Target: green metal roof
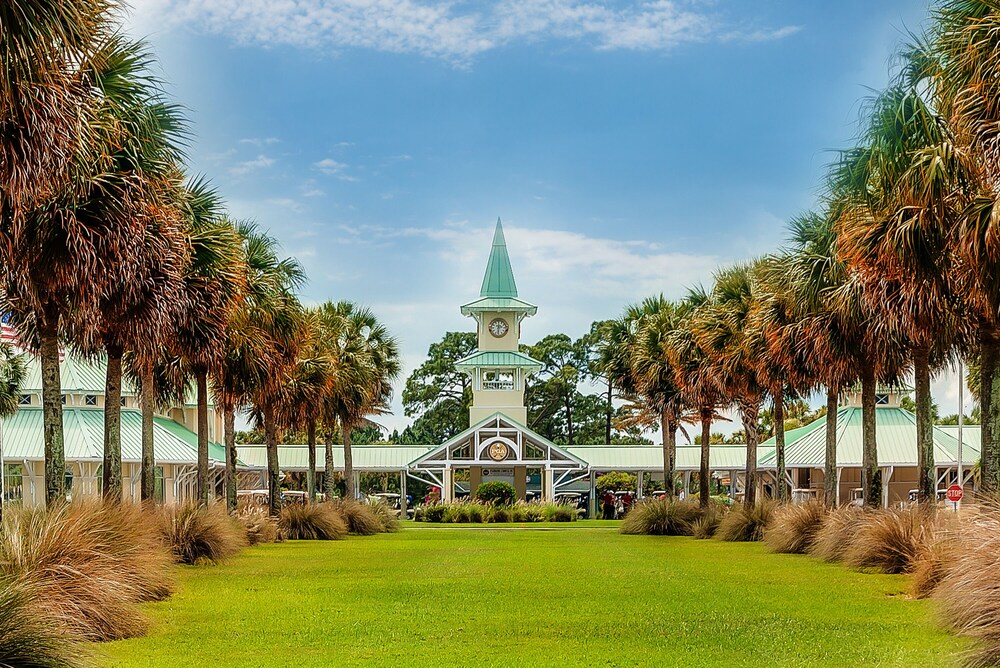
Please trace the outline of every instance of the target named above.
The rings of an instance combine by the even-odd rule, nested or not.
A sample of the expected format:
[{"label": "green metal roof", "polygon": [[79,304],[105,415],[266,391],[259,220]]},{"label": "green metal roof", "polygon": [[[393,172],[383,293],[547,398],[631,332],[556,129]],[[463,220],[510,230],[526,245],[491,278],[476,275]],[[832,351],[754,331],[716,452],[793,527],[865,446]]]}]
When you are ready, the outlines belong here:
[{"label": "green metal roof", "polygon": [[[913,413],[898,407],[876,407],[876,439],[879,465],[915,466],[917,462],[916,441],[916,419]],[[786,466],[794,468],[822,468],[825,462],[825,447],[826,417],[786,434]],[[858,407],[844,407],[838,410],[837,425],[837,465],[843,467],[860,467],[862,462],[863,429],[862,424],[862,409]],[[933,427],[935,463],[940,466],[954,465],[957,461],[957,440],[952,434],[939,427]],[[764,443],[770,447],[769,452],[758,459],[758,466],[769,468],[776,466],[773,437]],[[978,460],[978,449],[965,446],[962,459],[968,465]]]},{"label": "green metal roof", "polygon": [[511,266],[500,219],[498,217],[491,251],[481,289],[480,297],[509,298],[517,298],[517,290]]},{"label": "green metal roof", "polygon": [[[60,365],[60,378],[63,393],[104,395],[105,391],[107,362],[105,357],[101,356],[93,361],[87,361],[72,355],[66,354]],[[30,354],[25,356],[26,360],[26,377],[21,389],[23,393],[40,393],[42,389],[40,357]],[[123,395],[130,396],[134,394],[126,381],[122,387]]]},{"label": "green metal roof", "polygon": [[462,315],[472,315],[479,312],[488,312],[493,311],[522,313],[529,316],[537,313],[537,306],[516,298],[504,298],[484,297],[464,305],[461,308]]},{"label": "green metal roof", "polygon": [[[562,448],[590,465],[592,469],[604,471],[612,470],[627,471],[660,471],[663,466],[663,450],[661,445],[626,446],[622,445],[576,445]],[[710,467],[714,470],[744,470],[746,462],[746,445],[710,445]],[[676,468],[680,471],[696,471],[700,469],[700,446],[685,446],[679,445],[676,449]]]},{"label": "green metal roof", "polygon": [[542,368],[542,363],[522,353],[513,351],[477,351],[455,363],[455,368],[495,367],[514,368],[532,368],[537,370]]},{"label": "green metal roof", "polygon": [[[352,447],[353,465],[356,470],[395,472],[406,469],[409,463],[429,451],[433,446],[389,445],[356,445]],[[308,445],[287,445],[278,447],[279,468],[286,471],[308,470]],[[267,468],[266,446],[257,444],[249,445],[236,445],[240,462],[249,468]],[[344,469],[344,452],[343,445],[338,444],[333,446],[334,465],[336,469]],[[321,471],[325,470],[324,444],[317,444],[317,470]]]},{"label": "green metal roof", "polygon": [[[104,409],[84,407],[64,407],[63,414],[65,455],[67,460],[101,460],[103,456]],[[43,427],[43,412],[41,408],[22,407],[11,417],[2,421],[4,458],[8,461],[25,460],[42,460],[44,456]],[[155,458],[159,463],[193,464],[197,462],[196,435],[172,420],[156,417],[154,421],[153,441]],[[141,412],[134,409],[121,409],[122,460],[128,462],[141,462]],[[210,448],[210,458],[218,462],[224,462],[224,450],[214,443]]]}]

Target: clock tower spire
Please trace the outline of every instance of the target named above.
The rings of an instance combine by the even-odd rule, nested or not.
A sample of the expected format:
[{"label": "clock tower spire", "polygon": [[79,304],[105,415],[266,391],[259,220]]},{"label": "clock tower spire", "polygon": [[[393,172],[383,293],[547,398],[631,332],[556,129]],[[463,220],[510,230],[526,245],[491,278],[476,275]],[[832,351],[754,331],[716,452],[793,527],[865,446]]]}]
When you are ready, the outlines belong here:
[{"label": "clock tower spire", "polygon": [[470,423],[474,424],[498,412],[523,425],[527,422],[524,392],[526,378],[542,369],[540,363],[519,351],[520,326],[523,319],[536,313],[535,306],[519,299],[501,222],[498,218],[479,299],[461,307],[462,314],[473,317],[477,322],[478,350],[456,364],[457,368],[469,374],[472,379],[473,403],[470,409]]}]

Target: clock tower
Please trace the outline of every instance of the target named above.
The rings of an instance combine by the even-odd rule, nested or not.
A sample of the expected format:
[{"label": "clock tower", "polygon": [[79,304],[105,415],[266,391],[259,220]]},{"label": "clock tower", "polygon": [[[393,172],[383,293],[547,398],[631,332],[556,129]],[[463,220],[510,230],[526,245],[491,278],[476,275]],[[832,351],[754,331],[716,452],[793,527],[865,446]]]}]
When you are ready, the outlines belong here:
[{"label": "clock tower", "polygon": [[501,223],[498,219],[479,299],[461,307],[462,314],[473,317],[477,324],[478,350],[457,363],[456,367],[469,375],[472,379],[473,401],[470,411],[470,423],[474,425],[498,412],[524,426],[527,421],[524,393],[526,378],[542,369],[541,363],[518,351],[522,319],[537,313],[537,307],[519,299]]}]

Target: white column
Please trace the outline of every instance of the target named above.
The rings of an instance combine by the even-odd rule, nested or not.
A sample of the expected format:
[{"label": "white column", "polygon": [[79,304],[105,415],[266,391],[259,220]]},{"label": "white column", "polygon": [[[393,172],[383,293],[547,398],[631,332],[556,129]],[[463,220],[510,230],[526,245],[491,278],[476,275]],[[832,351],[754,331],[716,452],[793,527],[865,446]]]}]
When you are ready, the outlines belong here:
[{"label": "white column", "polygon": [[400,519],[407,519],[407,470],[403,468],[400,472]]}]

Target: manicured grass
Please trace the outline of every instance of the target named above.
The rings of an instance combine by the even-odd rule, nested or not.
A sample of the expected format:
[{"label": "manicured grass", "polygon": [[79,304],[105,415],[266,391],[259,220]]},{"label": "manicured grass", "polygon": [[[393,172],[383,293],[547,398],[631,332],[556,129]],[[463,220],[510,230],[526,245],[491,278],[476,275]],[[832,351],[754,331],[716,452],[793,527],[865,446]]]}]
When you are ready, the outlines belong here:
[{"label": "manicured grass", "polygon": [[951,665],[964,643],[935,627],[929,603],[908,598],[906,577],[862,574],[800,556],[770,554],[760,545],[673,538],[619,535],[604,523],[582,522],[522,530],[408,524],[401,533],[333,542],[295,542],[250,548],[225,567],[182,568],[180,589],[172,599],[147,607],[155,621],[150,636],[97,647],[109,666],[466,666],[908,666]]}]

